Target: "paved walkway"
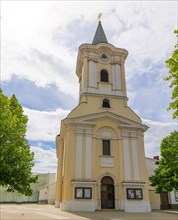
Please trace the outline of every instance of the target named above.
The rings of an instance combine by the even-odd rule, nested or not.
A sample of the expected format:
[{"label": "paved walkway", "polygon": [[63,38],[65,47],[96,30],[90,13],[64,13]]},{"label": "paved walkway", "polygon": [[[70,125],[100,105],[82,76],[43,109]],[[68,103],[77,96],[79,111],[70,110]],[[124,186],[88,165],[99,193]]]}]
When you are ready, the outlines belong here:
[{"label": "paved walkway", "polygon": [[126,213],[122,211],[107,211],[85,212],[63,212],[51,205],[26,204],[1,204],[0,207],[0,220],[22,220],[20,219],[27,220],[55,220],[53,219],[60,220],[77,220],[75,219],[82,220],[133,220],[147,220],[151,219],[158,220],[178,220],[178,212],[174,211],[154,211],[151,213]]}]

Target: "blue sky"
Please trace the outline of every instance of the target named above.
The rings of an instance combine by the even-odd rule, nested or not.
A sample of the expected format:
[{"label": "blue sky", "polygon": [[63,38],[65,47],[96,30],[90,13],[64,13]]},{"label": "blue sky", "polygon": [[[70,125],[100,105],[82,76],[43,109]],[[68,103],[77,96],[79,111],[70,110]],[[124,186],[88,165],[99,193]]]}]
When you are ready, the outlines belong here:
[{"label": "blue sky", "polygon": [[93,39],[97,26],[97,15],[102,12],[102,23],[108,42],[117,47],[127,49],[129,54],[125,64],[126,71],[127,93],[129,100],[129,106],[141,117],[143,122],[151,128],[145,133],[145,150],[146,156],[151,157],[155,155],[159,155],[159,148],[162,139],[177,128],[176,121],[172,119],[172,112],[165,111],[171,101],[171,90],[168,83],[162,80],[168,74],[168,70],[165,65],[165,60],[170,57],[176,43],[176,38],[172,31],[177,27],[177,1],[57,1],[1,1],[1,86],[5,94],[10,96],[14,93],[22,105],[25,113],[29,117],[27,132],[27,137],[35,154],[35,165],[33,169],[34,172],[56,172],[57,158],[56,159],[55,138],[60,130],[60,122],[78,103],[78,94],[79,88],[78,79],[75,73],[76,63],[78,48],[82,43],[91,43]]}]

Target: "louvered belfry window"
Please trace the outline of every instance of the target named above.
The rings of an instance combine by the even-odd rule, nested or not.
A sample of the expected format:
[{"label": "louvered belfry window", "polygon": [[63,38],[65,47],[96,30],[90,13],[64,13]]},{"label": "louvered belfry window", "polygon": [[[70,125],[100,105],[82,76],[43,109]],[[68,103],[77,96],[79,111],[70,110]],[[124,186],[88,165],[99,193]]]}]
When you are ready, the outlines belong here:
[{"label": "louvered belfry window", "polygon": [[110,108],[110,101],[107,99],[103,99],[102,107],[105,108]]}]

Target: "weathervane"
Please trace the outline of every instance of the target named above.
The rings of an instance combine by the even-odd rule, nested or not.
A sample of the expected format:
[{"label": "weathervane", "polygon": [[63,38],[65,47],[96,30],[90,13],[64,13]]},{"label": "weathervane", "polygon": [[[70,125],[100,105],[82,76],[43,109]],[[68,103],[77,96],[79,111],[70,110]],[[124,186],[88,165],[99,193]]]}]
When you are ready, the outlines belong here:
[{"label": "weathervane", "polygon": [[99,13],[99,14],[97,18],[100,23],[101,21],[101,19],[102,13]]}]

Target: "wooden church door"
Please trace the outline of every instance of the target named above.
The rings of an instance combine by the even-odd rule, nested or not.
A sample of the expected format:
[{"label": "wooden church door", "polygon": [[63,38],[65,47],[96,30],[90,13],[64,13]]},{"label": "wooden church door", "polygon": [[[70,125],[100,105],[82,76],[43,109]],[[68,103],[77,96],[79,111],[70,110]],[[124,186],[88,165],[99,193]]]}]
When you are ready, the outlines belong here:
[{"label": "wooden church door", "polygon": [[104,209],[113,209],[115,208],[115,204],[114,189],[114,182],[112,178],[107,176],[105,177],[103,177],[101,181],[101,208]]}]

